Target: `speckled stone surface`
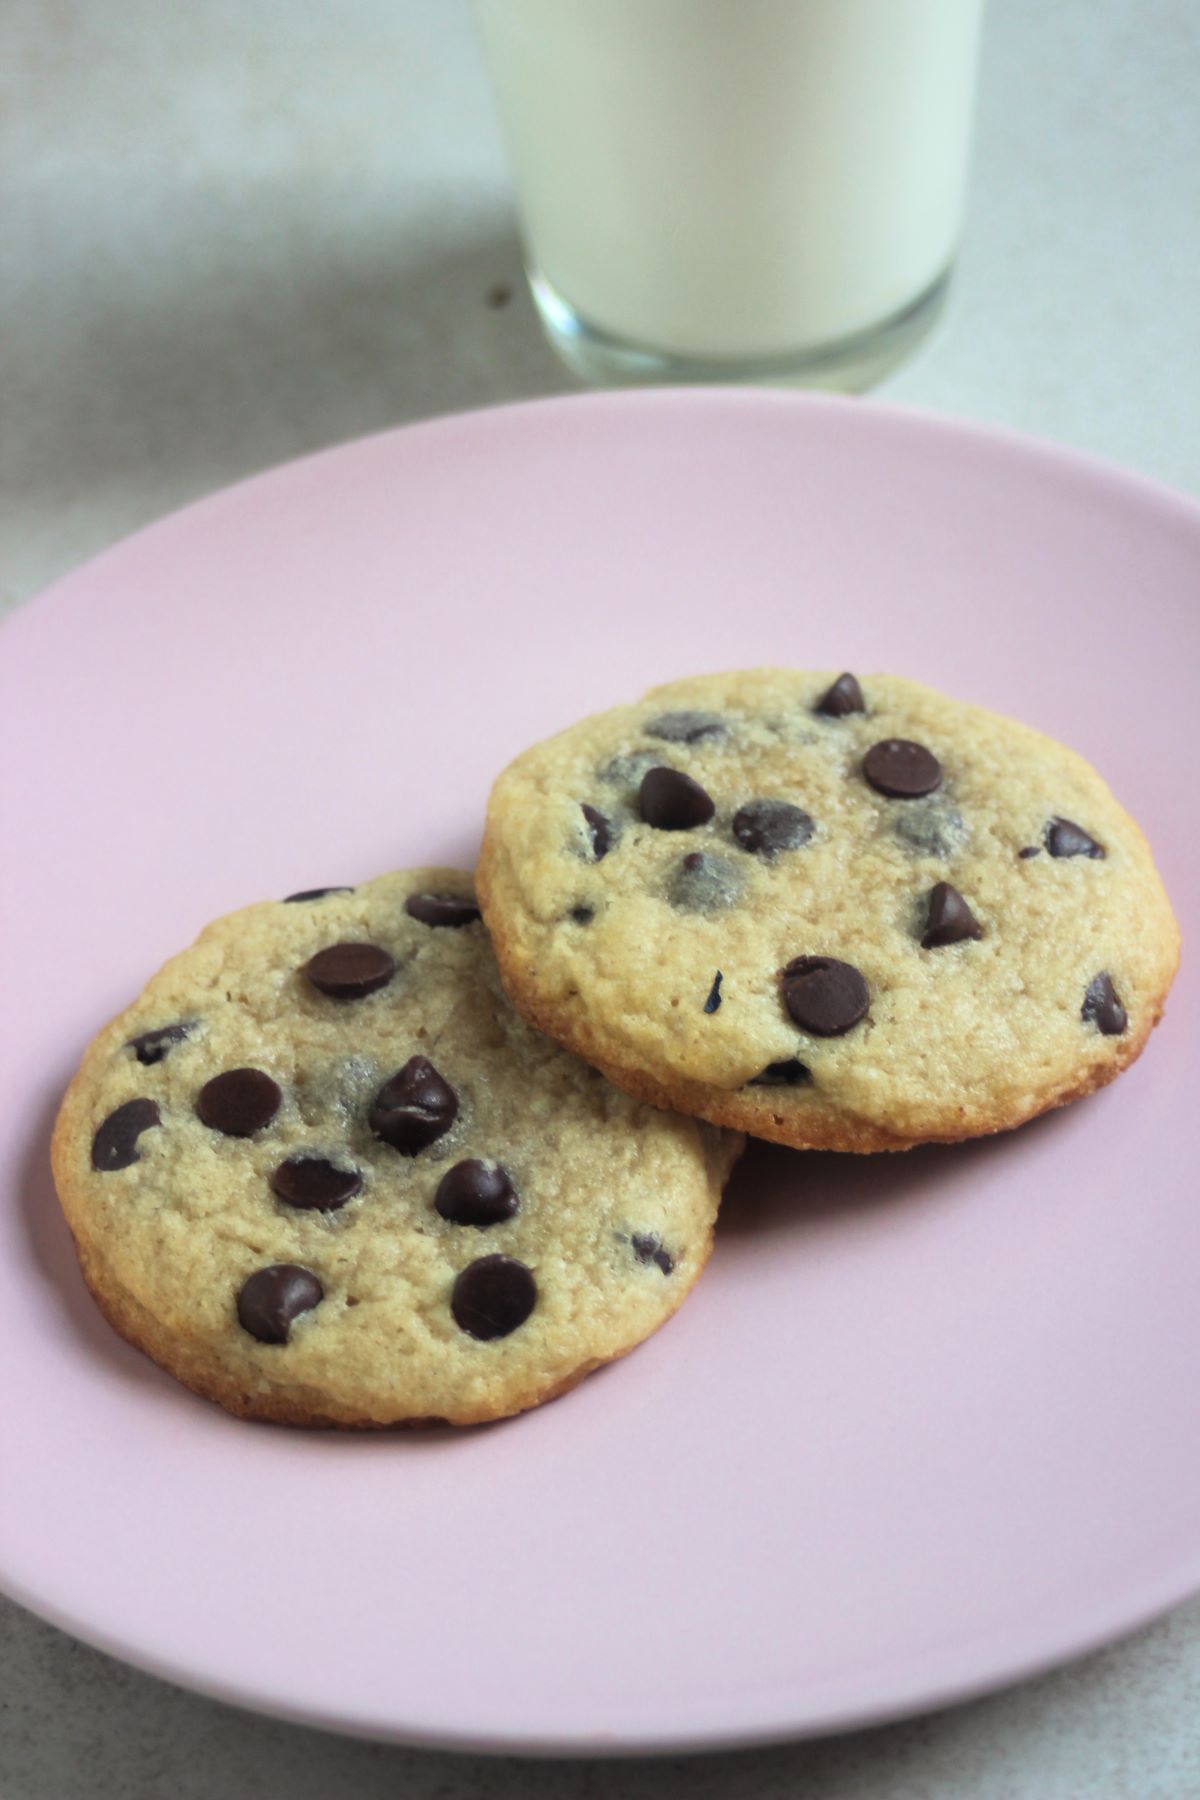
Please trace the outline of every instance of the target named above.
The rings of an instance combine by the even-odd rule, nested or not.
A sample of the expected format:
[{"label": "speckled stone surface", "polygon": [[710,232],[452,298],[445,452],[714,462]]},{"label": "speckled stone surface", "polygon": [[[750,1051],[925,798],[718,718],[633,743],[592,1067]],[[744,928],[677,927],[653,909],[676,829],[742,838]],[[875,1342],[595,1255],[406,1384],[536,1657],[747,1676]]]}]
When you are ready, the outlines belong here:
[{"label": "speckled stone surface", "polygon": [[[13,604],[107,543],[175,506],[273,462],[406,419],[569,388],[523,296],[507,180],[464,0],[356,0],[349,7],[280,9],[204,0],[182,9],[118,0],[101,9],[78,0],[11,0],[0,19],[0,417],[0,604]],[[882,389],[883,397],[1015,426],[1123,461],[1148,474],[1200,492],[1195,303],[1200,287],[1200,11],[1184,0],[995,0],[987,33],[978,150],[969,224],[949,312],[929,345]],[[623,1764],[492,1762],[345,1742],[234,1712],[137,1674],[0,1601],[0,1793],[4,1800],[266,1800],[407,1794],[415,1800],[598,1800],[599,1796],[851,1800],[1184,1800],[1200,1795],[1200,1602],[1087,1662],[991,1699],[908,1724],[815,1744],[703,1759]]]}]

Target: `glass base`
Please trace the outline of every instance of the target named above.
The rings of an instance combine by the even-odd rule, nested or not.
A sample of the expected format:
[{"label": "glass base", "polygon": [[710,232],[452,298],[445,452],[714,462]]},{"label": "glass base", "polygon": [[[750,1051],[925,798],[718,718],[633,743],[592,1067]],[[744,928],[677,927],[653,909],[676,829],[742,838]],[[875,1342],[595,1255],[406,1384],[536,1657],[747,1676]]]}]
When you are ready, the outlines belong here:
[{"label": "glass base", "polygon": [[942,310],[952,273],[948,267],[913,301],[880,323],[840,340],[820,346],[764,358],[706,358],[677,355],[623,340],[587,322],[539,271],[528,276],[534,300],[548,340],[568,368],[585,381],[595,385],[741,383],[789,384],[846,392],[859,392],[875,384],[906,359],[932,328]]}]

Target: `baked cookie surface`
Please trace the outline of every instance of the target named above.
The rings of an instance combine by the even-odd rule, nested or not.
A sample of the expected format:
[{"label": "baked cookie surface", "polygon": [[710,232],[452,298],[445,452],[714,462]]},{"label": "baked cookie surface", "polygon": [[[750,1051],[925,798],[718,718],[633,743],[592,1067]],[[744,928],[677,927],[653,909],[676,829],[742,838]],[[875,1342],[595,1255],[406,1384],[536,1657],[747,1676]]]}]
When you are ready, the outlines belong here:
[{"label": "baked cookie surface", "polygon": [[676,1309],[705,1265],[722,1186],[740,1140],[633,1100],[523,1023],[505,999],[468,875],[432,868],[252,906],[217,921],[152,979],[138,1000],[95,1038],[65,1098],[52,1142],[55,1179],[88,1285],[113,1326],[186,1384],[238,1414],[301,1424],[383,1425],[436,1418],[465,1424],[504,1416],[549,1398],[644,1339]]},{"label": "baked cookie surface", "polygon": [[1040,732],[902,678],[766,670],[684,679],[576,725],[520,755],[494,784],[477,884],[506,988],[523,1015],[639,1097],[793,1146],[868,1151],[955,1140],[1008,1128],[1101,1086],[1137,1057],[1159,1016],[1178,961],[1178,928],[1143,835],[1086,761]]}]

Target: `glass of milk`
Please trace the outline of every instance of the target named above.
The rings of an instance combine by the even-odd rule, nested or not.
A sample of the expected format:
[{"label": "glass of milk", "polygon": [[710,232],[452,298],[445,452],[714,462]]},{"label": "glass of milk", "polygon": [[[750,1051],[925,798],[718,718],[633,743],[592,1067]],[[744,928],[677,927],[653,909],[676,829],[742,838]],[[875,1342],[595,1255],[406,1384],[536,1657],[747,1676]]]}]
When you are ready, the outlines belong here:
[{"label": "glass of milk", "polygon": [[983,0],[475,0],[513,170],[534,297],[549,338],[570,367],[590,381],[790,380],[853,390],[881,378],[929,330],[945,297],[963,212]]}]

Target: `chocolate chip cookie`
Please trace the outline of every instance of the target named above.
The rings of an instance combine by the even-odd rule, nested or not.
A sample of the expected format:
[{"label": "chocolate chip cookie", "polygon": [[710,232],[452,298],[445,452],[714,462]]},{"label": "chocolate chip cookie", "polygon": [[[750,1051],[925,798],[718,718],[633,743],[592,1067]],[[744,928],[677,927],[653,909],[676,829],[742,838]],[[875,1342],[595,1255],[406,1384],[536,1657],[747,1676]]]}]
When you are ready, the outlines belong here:
[{"label": "chocolate chip cookie", "polygon": [[503,1417],[551,1398],[646,1337],[676,1309],[705,1265],[721,1188],[740,1140],[635,1101],[523,1023],[505,999],[468,876],[441,869],[385,876],[354,888],[314,889],[221,918],[154,977],[136,1002],[96,1037],[63,1103],[52,1144],[55,1179],[89,1287],[115,1329],[189,1386],[240,1415],[311,1425],[373,1426],[438,1418],[461,1424]]},{"label": "chocolate chip cookie", "polygon": [[1178,929],[1144,837],[1081,757],[1032,729],[897,677],[763,670],[684,680],[579,724],[522,754],[494,784],[478,881],[505,988],[523,1015],[637,1096],[789,1145],[870,1152],[1003,1130],[1102,1086],[1137,1057],[1159,1016],[1178,961]]}]

